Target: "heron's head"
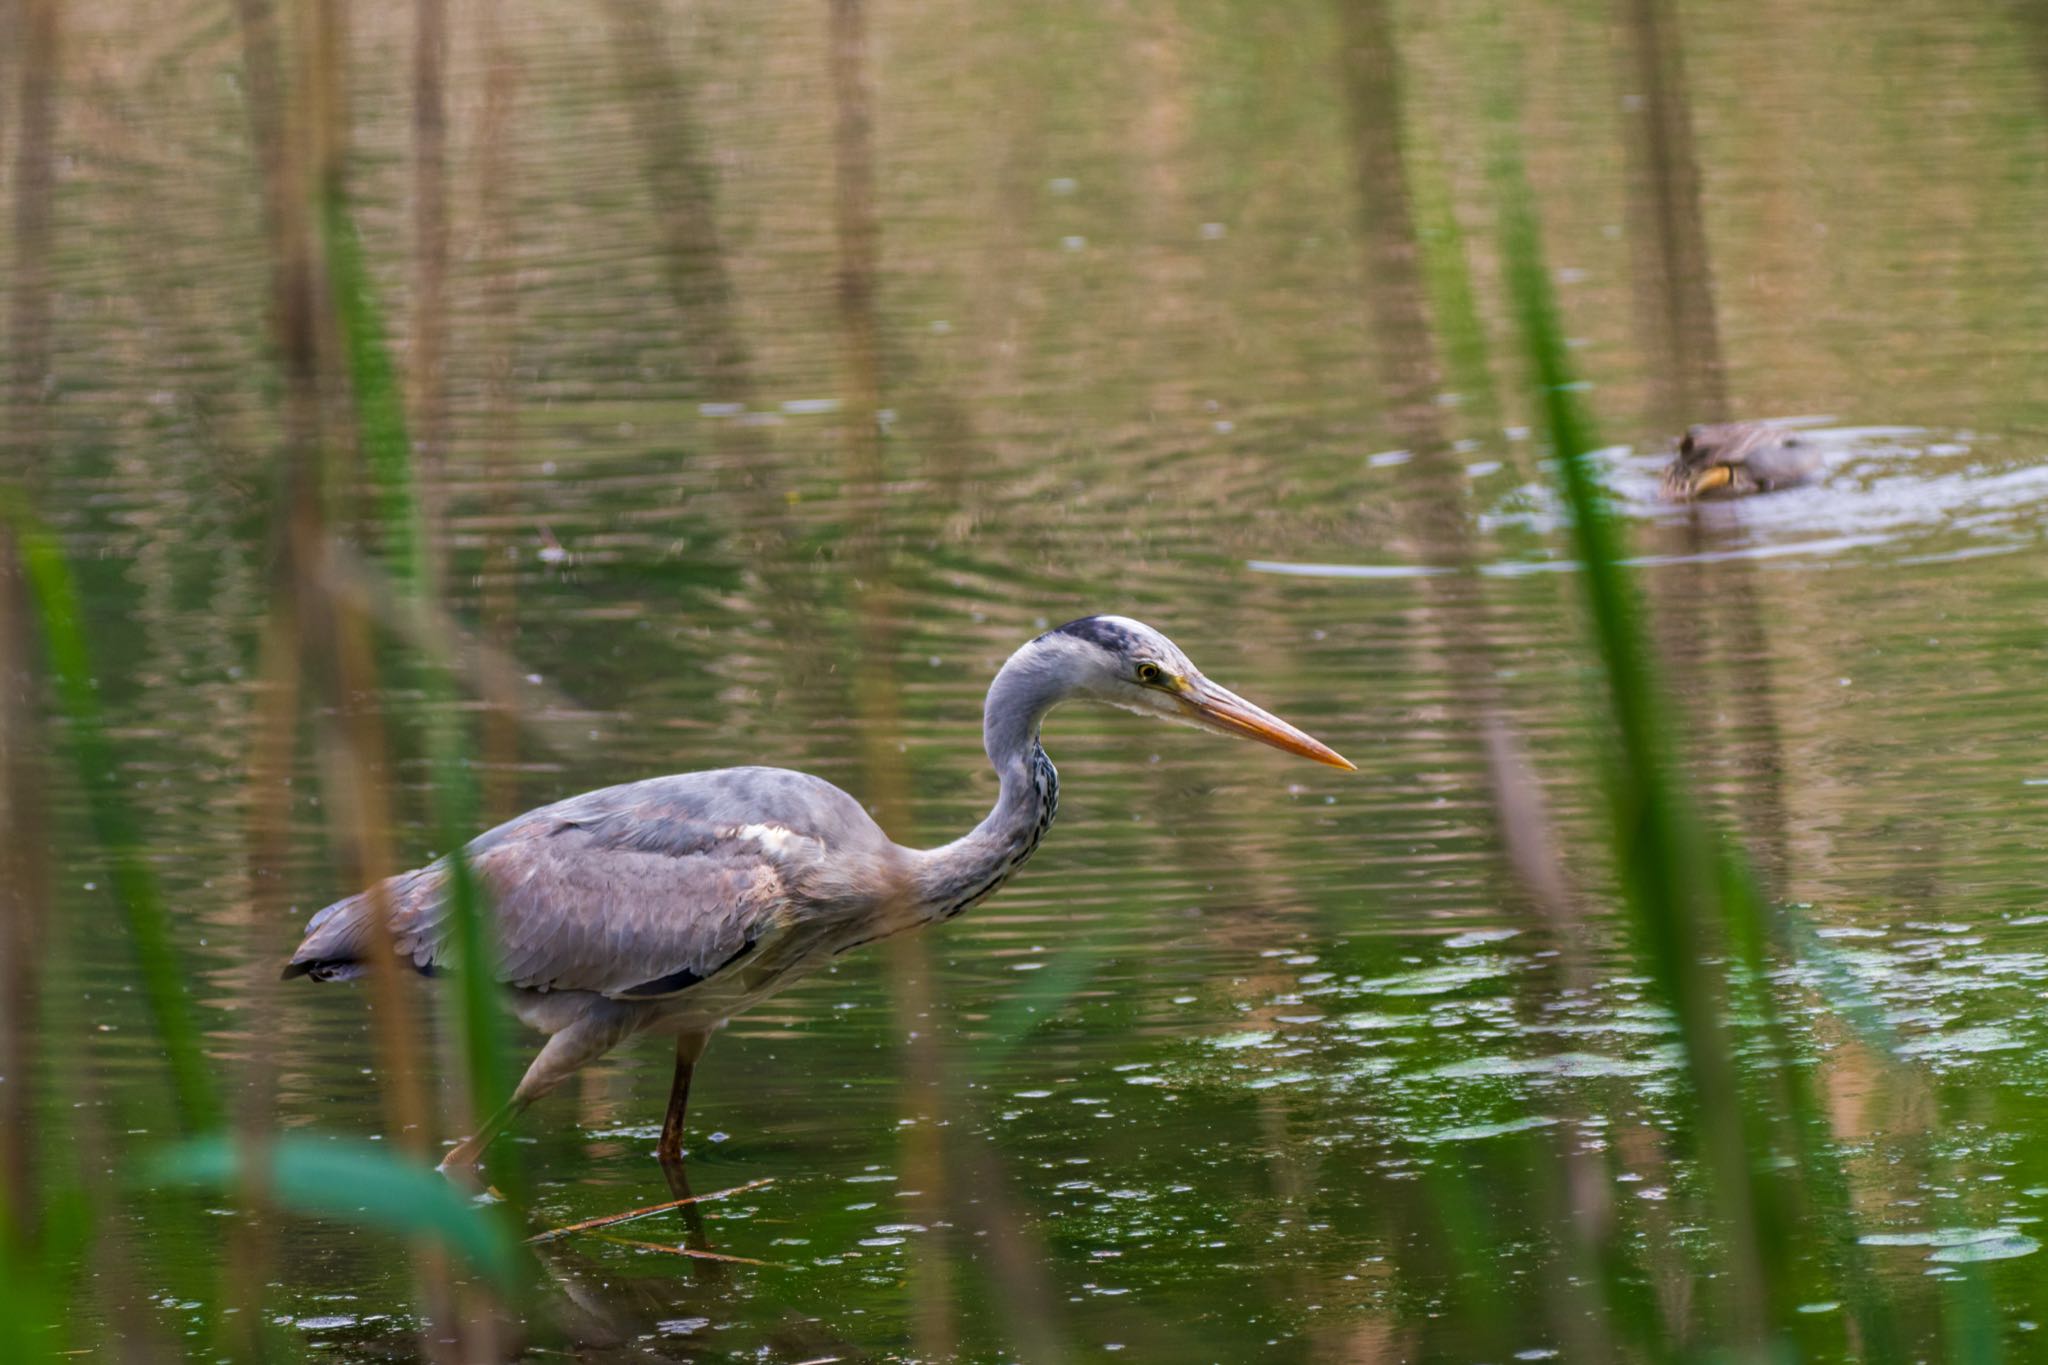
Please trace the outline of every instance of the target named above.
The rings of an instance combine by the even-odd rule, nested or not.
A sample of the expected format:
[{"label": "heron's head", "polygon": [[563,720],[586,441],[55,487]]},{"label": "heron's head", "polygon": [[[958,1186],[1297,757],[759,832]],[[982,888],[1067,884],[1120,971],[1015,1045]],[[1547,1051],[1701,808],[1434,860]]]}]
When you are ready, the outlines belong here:
[{"label": "heron's head", "polygon": [[1126,617],[1101,614],[1069,622],[1032,642],[1065,675],[1067,695],[1110,704],[1130,711],[1259,742],[1341,769],[1355,770],[1355,765],[1308,734],[1206,678],[1182,650],[1157,629]]}]

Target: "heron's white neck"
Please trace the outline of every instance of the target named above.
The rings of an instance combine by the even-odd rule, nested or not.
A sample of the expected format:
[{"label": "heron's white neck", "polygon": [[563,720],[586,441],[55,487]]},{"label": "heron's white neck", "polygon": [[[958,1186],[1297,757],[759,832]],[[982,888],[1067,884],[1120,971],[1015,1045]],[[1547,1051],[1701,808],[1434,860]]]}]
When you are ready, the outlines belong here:
[{"label": "heron's white neck", "polygon": [[1032,855],[1057,812],[1058,775],[1037,739],[1044,715],[1073,692],[1071,671],[1059,667],[1057,652],[1040,639],[1013,653],[990,687],[984,710],[984,745],[1001,786],[992,812],[967,835],[943,847],[919,853],[915,879],[918,912],[927,920],[952,918],[991,893]]}]

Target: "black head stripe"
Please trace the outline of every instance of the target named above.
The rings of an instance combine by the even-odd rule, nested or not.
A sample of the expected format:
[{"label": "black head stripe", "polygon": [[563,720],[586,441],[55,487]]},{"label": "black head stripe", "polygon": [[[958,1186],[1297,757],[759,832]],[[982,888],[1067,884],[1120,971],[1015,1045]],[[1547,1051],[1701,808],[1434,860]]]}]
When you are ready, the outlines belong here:
[{"label": "black head stripe", "polygon": [[1067,623],[1048,633],[1069,636],[1094,644],[1114,654],[1126,653],[1135,644],[1134,638],[1127,628],[1107,617],[1097,615],[1078,619]]}]

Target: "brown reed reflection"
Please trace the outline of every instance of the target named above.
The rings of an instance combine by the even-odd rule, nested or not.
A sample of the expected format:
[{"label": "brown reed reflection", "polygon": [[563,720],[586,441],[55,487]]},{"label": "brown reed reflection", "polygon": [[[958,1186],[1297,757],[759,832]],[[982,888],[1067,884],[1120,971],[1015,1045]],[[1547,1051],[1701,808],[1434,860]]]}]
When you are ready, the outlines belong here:
[{"label": "brown reed reflection", "polygon": [[[33,1244],[39,1236],[38,1158],[34,1117],[38,1100],[38,1010],[49,901],[48,843],[39,796],[47,784],[33,695],[36,674],[32,664],[31,612],[12,532],[0,526],[0,1065],[9,1081],[0,1088],[0,1189],[5,1189],[0,1236],[18,1248]],[[22,415],[10,403],[10,418]]]},{"label": "brown reed reflection", "polygon": [[[1649,356],[1646,415],[1650,429],[1671,440],[1694,423],[1727,421],[1731,416],[1694,137],[1681,19],[1670,0],[1619,0],[1620,26],[1626,59],[1622,68],[1633,289],[1640,337]],[[1759,865],[1776,886],[1789,876],[1788,820],[1769,654],[1754,566],[1738,556],[1656,576],[1656,633],[1677,687],[1692,700],[1698,720],[1688,758],[1705,791],[1725,787],[1735,795],[1724,806],[1746,833]],[[1692,558],[1725,542],[1730,520],[1695,504],[1663,552]]]},{"label": "brown reed reflection", "polygon": [[60,0],[22,0],[15,12],[15,40],[18,45],[19,102],[13,170],[13,251],[10,263],[10,382],[16,426],[9,476],[30,480],[22,486],[32,492],[44,482],[47,456],[41,415],[50,376],[50,259],[54,197],[54,146],[59,70]]},{"label": "brown reed reflection", "polygon": [[[663,269],[690,392],[699,399],[699,414],[723,412],[697,428],[700,445],[718,451],[715,479],[733,495],[741,515],[724,532],[748,564],[753,611],[765,622],[790,686],[784,704],[810,709],[834,671],[822,634],[811,626],[823,592],[793,549],[801,536],[792,516],[795,478],[752,410],[760,391],[754,356],[743,325],[727,244],[721,231],[714,147],[699,110],[690,70],[671,46],[671,19],[656,0],[606,0],[605,6],[618,92],[638,137],[643,181],[654,210],[654,245]],[[674,494],[680,502],[688,482],[678,469]]]},{"label": "brown reed reflection", "polygon": [[410,337],[407,351],[409,427],[418,468],[417,492],[429,533],[425,591],[430,601],[440,598],[445,552],[440,543],[446,519],[444,484],[448,478],[447,313],[447,274],[449,247],[447,192],[446,0],[413,0],[414,19],[412,88],[413,270],[409,307]]},{"label": "brown reed reflection", "polygon": [[[343,850],[350,881],[373,886],[397,869],[387,788],[388,742],[373,700],[379,693],[367,614],[328,589],[330,517],[324,492],[336,484],[336,459],[349,431],[330,312],[320,281],[321,244],[315,241],[313,202],[347,203],[346,23],[339,0],[319,0],[305,11],[295,43],[286,46],[262,0],[244,0],[239,10],[252,97],[250,111],[272,247],[273,318],[285,380],[281,526],[262,652],[262,701],[249,762],[251,903],[258,943],[277,934],[279,893],[262,891],[283,859],[287,833],[278,796],[292,767],[293,734],[306,683],[322,697],[315,744],[336,842]],[[395,1146],[426,1163],[432,1135],[424,1086],[413,1060],[422,1034],[413,995],[399,973],[385,920],[380,914],[370,948],[370,983],[380,1091]],[[266,1239],[261,1195],[245,1192],[250,1208],[232,1256],[238,1302],[255,1304],[274,1248]],[[422,1247],[416,1253],[430,1355],[442,1331],[462,1337],[445,1260]],[[255,1048],[237,1119],[242,1138],[262,1150],[276,1078],[269,1049]],[[248,1004],[263,1009],[267,985]]]},{"label": "brown reed reflection", "polygon": [[656,210],[655,229],[672,299],[676,306],[675,320],[693,382],[706,400],[745,404],[753,395],[750,351],[737,320],[736,296],[717,219],[717,187],[709,140],[669,44],[666,17],[655,0],[605,0],[621,94],[640,139],[642,174]]},{"label": "brown reed reflection", "polygon": [[1701,208],[1700,172],[1695,153],[1680,20],[1672,0],[1618,0],[1619,26],[1625,45],[1623,120],[1630,168],[1629,214],[1639,326],[1654,358],[1647,375],[1653,411],[1680,430],[1689,423],[1726,421],[1730,417],[1706,233]]},{"label": "brown reed reflection", "polygon": [[[1591,980],[1581,909],[1565,877],[1562,852],[1524,742],[1503,705],[1490,613],[1476,570],[1481,556],[1465,475],[1436,402],[1443,385],[1414,218],[1407,158],[1402,64],[1388,7],[1380,0],[1339,0],[1343,42],[1340,62],[1359,197],[1373,366],[1385,403],[1381,421],[1408,454],[1412,552],[1421,563],[1455,571],[1422,579],[1429,629],[1446,664],[1461,731],[1476,739],[1490,799],[1491,822],[1486,839],[1500,884],[1552,933],[1561,951],[1554,989],[1581,992]],[[1594,1298],[1600,1276],[1584,1274],[1613,1256],[1614,1222],[1597,1161],[1575,1142],[1562,1137],[1548,1146],[1554,1178],[1537,1178],[1530,1187],[1544,1222],[1563,1233],[1564,1255],[1550,1283],[1548,1327],[1558,1339],[1574,1343],[1576,1358],[1607,1359],[1615,1354]],[[1473,1313],[1473,1350],[1505,1350],[1507,1314],[1498,1309]],[[1463,1221],[1423,1202],[1408,1213],[1418,1226],[1458,1227]],[[1466,1198],[1451,1180],[1433,1184],[1437,1201]],[[1453,1259],[1472,1250],[1452,1240]],[[1462,273],[1462,260],[1444,267]]]},{"label": "brown reed reflection", "polygon": [[[517,436],[517,402],[514,374],[518,313],[512,117],[520,76],[496,4],[474,7],[475,42],[485,66],[482,103],[476,131],[477,250],[482,278],[478,303],[482,368],[478,432],[485,521],[479,583],[479,604],[484,641],[501,657],[509,657],[516,629],[517,583],[512,464]],[[515,768],[519,751],[515,704],[504,698],[492,700],[482,719],[482,811],[486,825],[509,816],[520,807]]]},{"label": "brown reed reflection", "polygon": [[[45,858],[43,743],[39,735],[30,604],[12,531],[0,525],[0,954],[0,1063],[7,1081],[0,1091],[0,1178],[7,1197],[0,1232],[17,1249],[32,1245],[40,1233],[36,1172],[37,1022],[50,881]],[[60,13],[58,0],[24,0],[13,13],[19,100],[14,126],[12,248],[9,265],[6,433],[0,442],[0,489],[31,495],[48,486],[51,449],[46,411],[51,362],[50,267],[54,135],[57,112]]]},{"label": "brown reed reflection", "polygon": [[1435,402],[1443,388],[1408,190],[1400,61],[1387,8],[1378,0],[1343,0],[1342,74],[1349,107],[1362,241],[1367,260],[1367,310],[1374,350],[1373,370],[1385,399],[1383,422],[1408,453],[1414,551],[1421,563],[1457,571],[1422,579],[1438,647],[1448,664],[1465,723],[1479,738],[1493,804],[1494,834],[1514,883],[1533,908],[1569,939],[1576,922],[1541,792],[1499,697],[1488,612],[1474,569],[1480,560],[1464,473]]},{"label": "brown reed reflection", "polygon": [[[859,735],[863,788],[879,822],[899,839],[915,841],[908,767],[902,755],[903,709],[897,676],[899,594],[895,591],[888,539],[892,521],[880,422],[882,401],[881,334],[876,301],[879,235],[874,197],[873,98],[862,0],[830,0],[827,55],[835,118],[833,219],[837,258],[835,296],[840,345],[840,423],[846,507],[845,566],[853,592],[852,702]],[[946,1358],[955,1352],[951,1250],[942,1230],[953,1222],[942,1137],[949,1108],[946,1067],[935,1028],[932,952],[923,933],[900,934],[883,945],[896,1031],[903,1042],[903,1172],[916,1197],[908,1201],[912,1219],[928,1231],[913,1243],[910,1284],[915,1352],[925,1358]]]},{"label": "brown reed reflection", "polygon": [[49,872],[40,796],[44,789],[43,742],[36,719],[31,610],[11,532],[0,525],[0,994],[0,1063],[9,1081],[0,1090],[0,1188],[7,1202],[0,1209],[0,1237],[17,1250],[34,1246],[42,1237],[35,1116],[39,1095],[39,1006],[49,911]]}]

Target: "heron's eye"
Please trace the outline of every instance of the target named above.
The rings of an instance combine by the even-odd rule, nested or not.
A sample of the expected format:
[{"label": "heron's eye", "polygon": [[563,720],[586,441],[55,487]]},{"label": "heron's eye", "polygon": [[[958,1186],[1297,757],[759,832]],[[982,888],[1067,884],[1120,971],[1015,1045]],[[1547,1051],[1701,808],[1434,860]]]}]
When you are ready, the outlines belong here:
[{"label": "heron's eye", "polygon": [[1138,682],[1144,685],[1156,685],[1163,681],[1164,676],[1163,672],[1159,666],[1150,662],[1142,662],[1136,666],[1135,676]]}]

